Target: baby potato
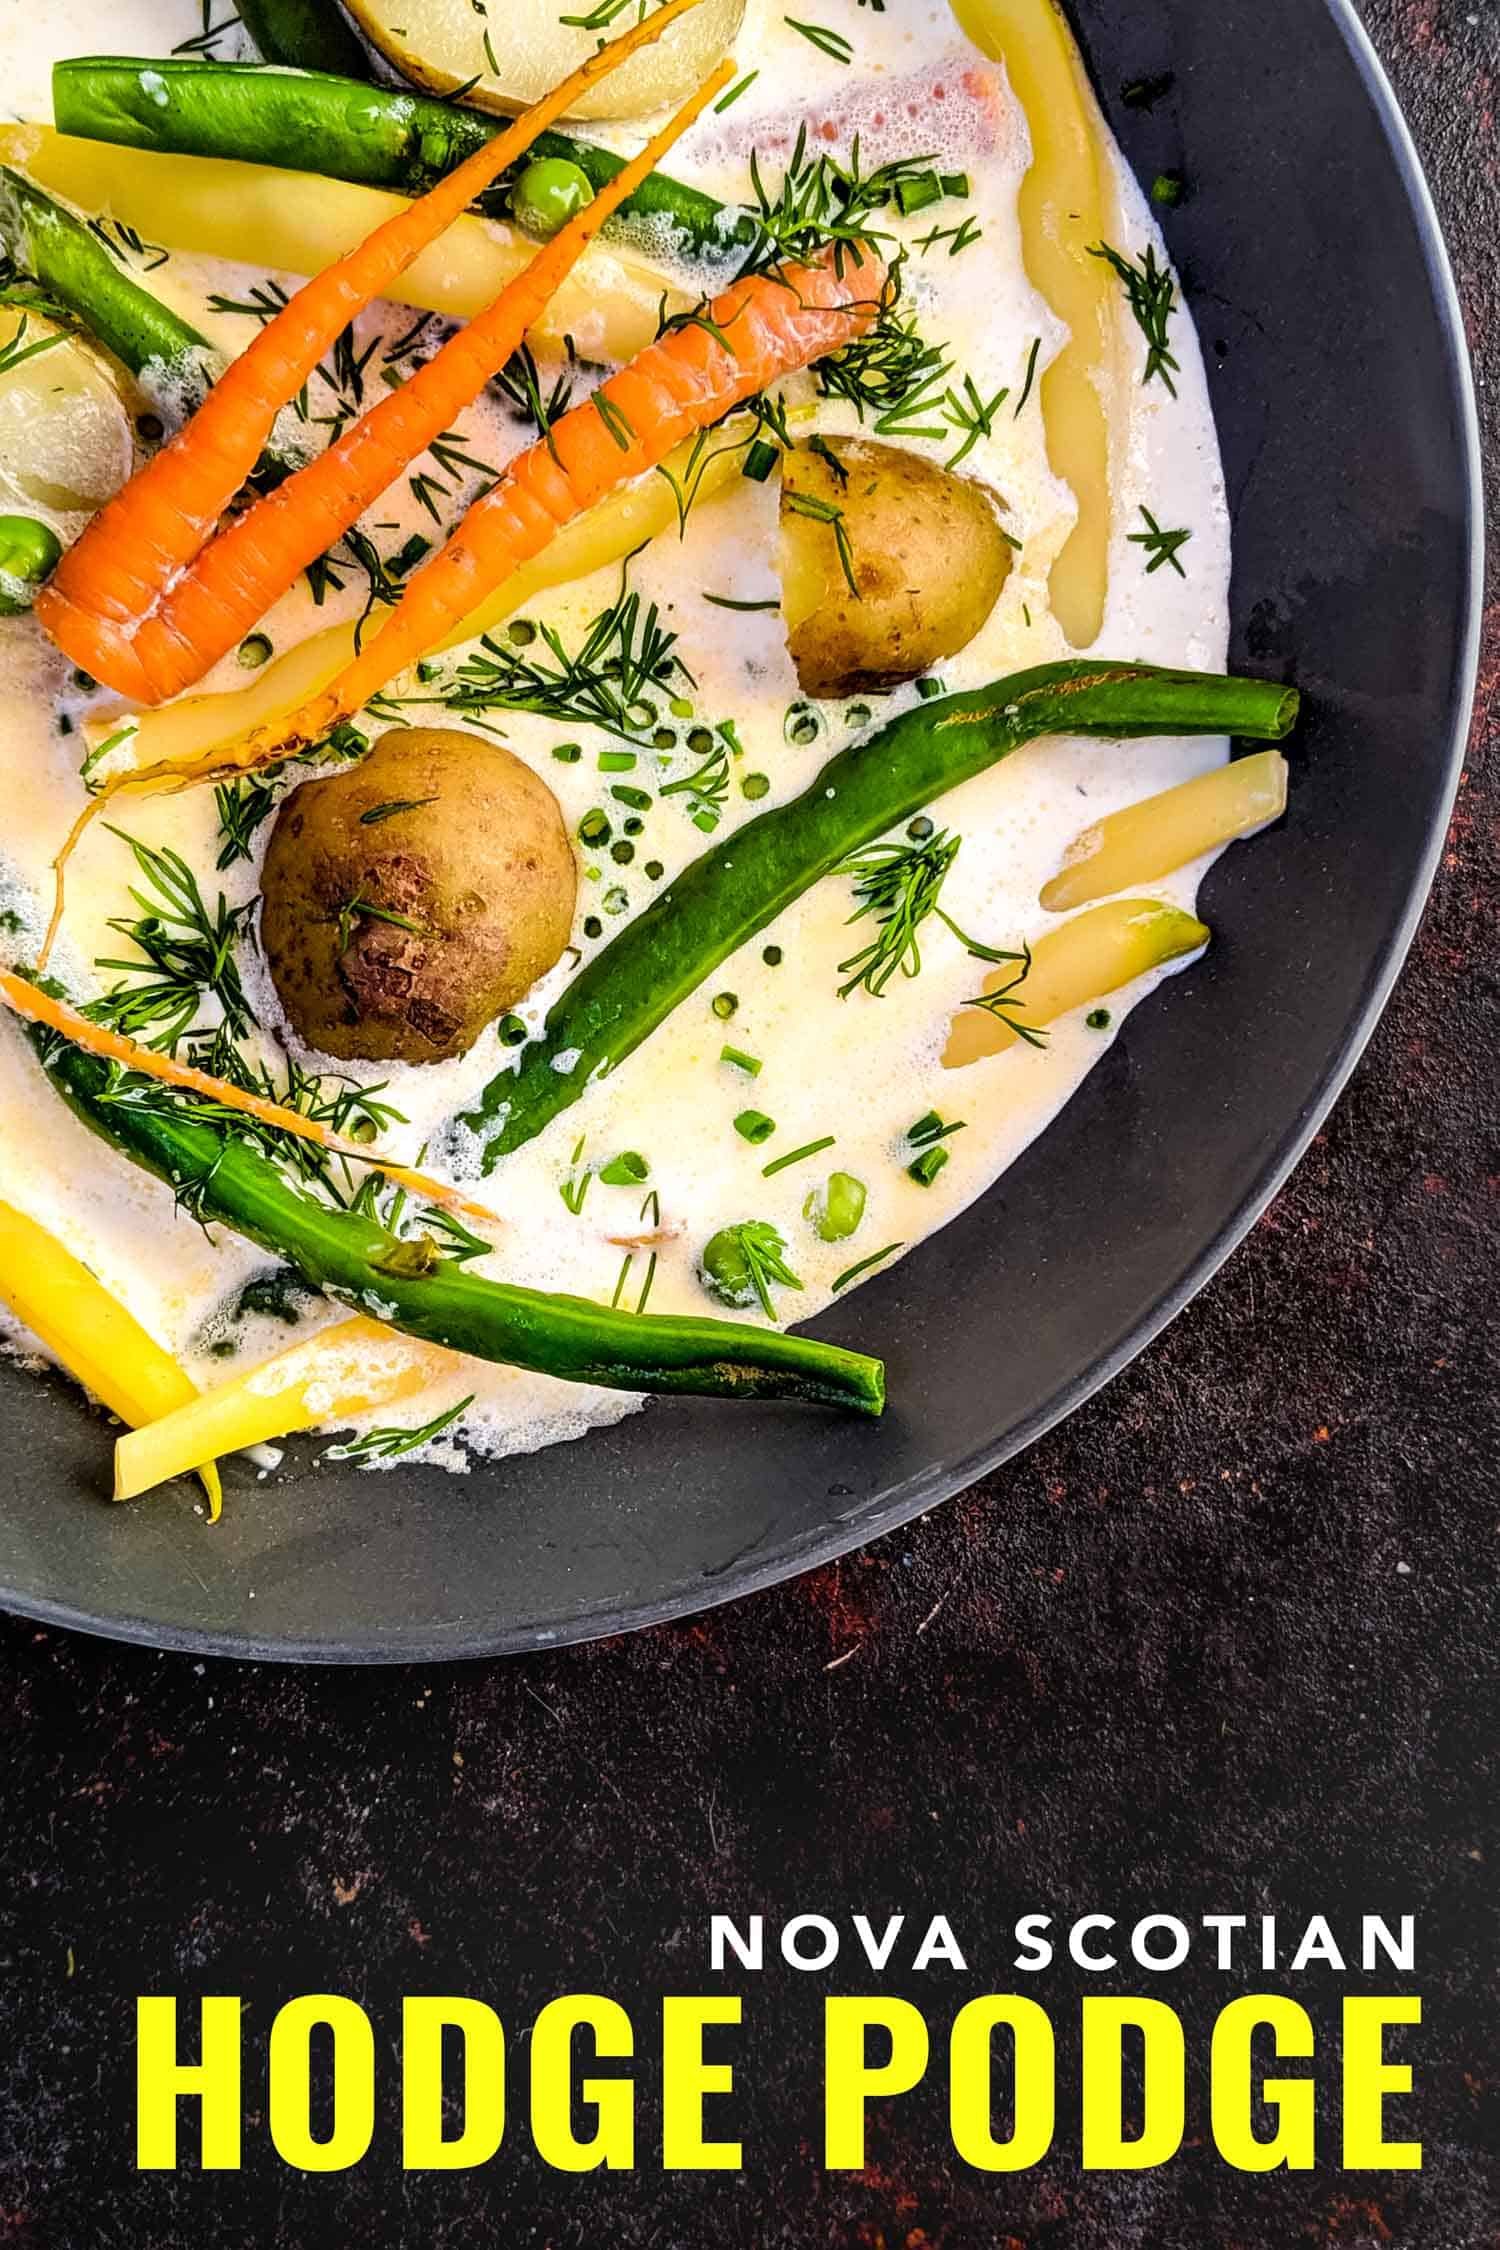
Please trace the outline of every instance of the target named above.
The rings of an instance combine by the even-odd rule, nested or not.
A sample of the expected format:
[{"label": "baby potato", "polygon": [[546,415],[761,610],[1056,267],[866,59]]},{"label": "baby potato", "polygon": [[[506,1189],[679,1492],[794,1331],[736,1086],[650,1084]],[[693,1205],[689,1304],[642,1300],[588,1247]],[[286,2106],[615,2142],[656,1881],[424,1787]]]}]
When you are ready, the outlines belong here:
[{"label": "baby potato", "polygon": [[984,625],[1008,578],[1013,553],[1000,528],[995,500],[981,486],[903,448],[858,438],[832,438],[795,448],[783,456],[780,520],[783,603],[790,652],[802,690],[816,698],[886,690],[916,677],[964,647]]},{"label": "baby potato", "polygon": [[[558,0],[509,0],[483,14],[468,0],[349,0],[350,11],[375,46],[412,82],[444,95],[462,84],[467,102],[492,110],[512,113],[533,104],[596,51],[601,34],[562,20]],[[653,44],[636,53],[581,98],[573,115],[582,118],[631,118],[682,102],[723,57],[738,33],[747,0],[702,0]],[[603,35],[616,36],[636,21],[632,12]]]},{"label": "baby potato", "polygon": [[468,1051],[483,1030],[555,964],[569,938],[576,901],[577,869],[557,801],[544,782],[508,750],[456,728],[388,731],[360,764],[296,788],[278,813],[262,872],[261,945],[292,1028],[309,1047],[338,1058],[423,1063]]}]

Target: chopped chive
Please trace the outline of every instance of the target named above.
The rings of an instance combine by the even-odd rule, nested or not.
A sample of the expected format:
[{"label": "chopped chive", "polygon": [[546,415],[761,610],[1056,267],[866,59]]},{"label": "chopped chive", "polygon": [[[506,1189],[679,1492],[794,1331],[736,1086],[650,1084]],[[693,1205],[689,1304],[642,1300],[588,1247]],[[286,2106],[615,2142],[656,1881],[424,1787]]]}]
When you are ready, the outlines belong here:
[{"label": "chopped chive", "polygon": [[528,1029],[523,1019],[512,1013],[502,1018],[498,1027],[498,1035],[502,1044],[512,1047],[525,1043],[529,1036]]},{"label": "chopped chive", "polygon": [[969,176],[964,172],[941,175],[941,184],[944,195],[953,198],[967,197],[972,191]]},{"label": "chopped chive", "polygon": [[612,799],[635,811],[643,811],[649,808],[653,800],[650,793],[633,785],[616,784],[611,786],[609,793]]},{"label": "chopped chive", "polygon": [[819,714],[807,703],[794,703],[788,707],[784,720],[784,735],[787,741],[797,747],[807,747],[816,740],[821,729]]},{"label": "chopped chive", "polygon": [[930,816],[918,815],[908,825],[906,832],[908,839],[918,843],[928,841],[935,833],[935,824]]},{"label": "chopped chive", "polygon": [[632,842],[622,839],[610,845],[610,856],[613,863],[623,866],[631,864],[635,856],[635,847]]},{"label": "chopped chive", "polygon": [[925,1188],[930,1187],[949,1161],[949,1152],[944,1146],[933,1146],[928,1148],[907,1167],[908,1176],[917,1184]]},{"label": "chopped chive", "polygon": [[751,1076],[759,1076],[763,1066],[760,1060],[739,1049],[726,1045],[721,1051],[721,1062],[741,1070]]},{"label": "chopped chive", "polygon": [[941,200],[944,194],[944,184],[935,170],[902,178],[896,186],[896,203],[902,215],[909,216]]},{"label": "chopped chive", "polygon": [[637,760],[636,752],[628,750],[606,750],[598,753],[597,764],[599,771],[609,773],[627,772],[635,767]]},{"label": "chopped chive", "polygon": [[904,1247],[904,1242],[895,1242],[859,1261],[839,1275],[832,1284],[833,1291],[837,1293]]},{"label": "chopped chive", "polygon": [[554,746],[552,752],[553,759],[566,764],[575,764],[581,761],[583,747],[577,742],[566,742]]},{"label": "chopped chive", "polygon": [[774,967],[779,966],[784,958],[784,952],[780,946],[772,944],[766,946],[763,950],[762,958],[766,965]]},{"label": "chopped chive", "polygon": [[762,483],[766,481],[776,466],[780,450],[777,446],[763,439],[757,439],[748,447],[742,467],[742,475],[750,480]]},{"label": "chopped chive", "polygon": [[600,1169],[598,1176],[603,1184],[614,1186],[632,1186],[644,1183],[649,1176],[650,1168],[648,1161],[636,1151],[628,1150],[621,1153]]},{"label": "chopped chive", "polygon": [[769,792],[771,784],[768,776],[757,771],[743,776],[740,785],[743,796],[748,800],[758,800],[765,797]]},{"label": "chopped chive", "polygon": [[1175,172],[1163,172],[1154,180],[1151,191],[1151,199],[1154,204],[1171,208],[1179,207],[1185,198],[1186,184],[1182,175]]},{"label": "chopped chive", "polygon": [[965,1121],[946,1123],[936,1111],[930,1111],[916,1122],[908,1131],[907,1139],[912,1146],[922,1148],[944,1140],[965,1129]]},{"label": "chopped chive", "polygon": [[917,679],[915,685],[919,698],[924,701],[941,697],[945,692],[943,685],[940,681],[930,676]]},{"label": "chopped chive", "polygon": [[237,661],[241,667],[250,670],[261,668],[274,653],[274,645],[268,636],[260,632],[250,634],[239,646]]},{"label": "chopped chive", "polygon": [[644,872],[651,881],[659,881],[664,873],[664,864],[658,860],[652,860],[645,863]]},{"label": "chopped chive", "polygon": [[834,1145],[835,1136],[829,1135],[785,1154],[763,1167],[762,1177],[768,1178],[793,1165]]},{"label": "chopped chive", "polygon": [[608,817],[601,808],[593,808],[585,814],[579,824],[578,833],[580,840],[587,846],[601,846],[609,841],[612,831]]},{"label": "chopped chive", "polygon": [[602,921],[596,916],[590,915],[584,920],[583,929],[585,936],[591,939],[596,939],[602,935],[603,927]]},{"label": "chopped chive", "polygon": [[604,894],[603,903],[606,913],[617,916],[626,912],[629,904],[628,894],[624,888],[616,885]]},{"label": "chopped chive", "polygon": [[770,1138],[776,1130],[774,1120],[764,1113],[754,1109],[747,1109],[737,1114],[733,1122],[735,1131],[744,1139],[754,1145],[760,1145]]},{"label": "chopped chive", "polygon": [[1090,1011],[1085,1019],[1086,1026],[1092,1030],[1101,1031],[1109,1029],[1112,1022],[1111,1010],[1101,1007]]},{"label": "chopped chive", "polygon": [[711,1004],[713,1014],[722,1021],[729,1021],[738,1010],[738,996],[732,992],[724,991],[715,996]]}]

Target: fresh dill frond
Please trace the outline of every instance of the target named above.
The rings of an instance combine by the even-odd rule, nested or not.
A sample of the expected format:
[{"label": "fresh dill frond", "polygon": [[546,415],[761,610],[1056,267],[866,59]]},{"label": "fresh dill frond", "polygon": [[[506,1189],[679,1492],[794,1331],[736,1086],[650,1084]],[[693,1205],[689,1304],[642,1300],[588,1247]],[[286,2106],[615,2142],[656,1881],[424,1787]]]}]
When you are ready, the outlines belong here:
[{"label": "fresh dill frond", "polygon": [[1193,534],[1190,528],[1166,529],[1160,526],[1151,511],[1142,504],[1140,512],[1148,528],[1145,532],[1129,534],[1129,542],[1140,545],[1151,555],[1146,570],[1148,576],[1169,565],[1180,578],[1186,579],[1187,575],[1179,558],[1181,549],[1192,540]]},{"label": "fresh dill frond", "polygon": [[1019,952],[991,954],[987,957],[1000,963],[1008,962],[1016,964],[1014,975],[993,992],[970,998],[964,1005],[982,1010],[1003,1023],[1029,1046],[1041,1050],[1049,1042],[1046,1028],[1031,1025],[1023,1020],[1026,1003],[1020,996],[1032,965],[1030,946],[1023,945]]},{"label": "fresh dill frond", "polygon": [[329,1448],[323,1458],[331,1460],[376,1461],[402,1457],[433,1441],[454,1425],[474,1402],[475,1394],[471,1394],[451,1408],[440,1413],[427,1423],[417,1428],[384,1427],[375,1429],[346,1443]]},{"label": "fresh dill frond", "polygon": [[854,877],[855,906],[849,924],[874,916],[877,934],[860,951],[839,964],[839,974],[846,979],[838,994],[845,999],[859,986],[880,999],[898,973],[912,979],[922,972],[920,929],[934,914],[972,957],[998,964],[1017,956],[991,949],[966,934],[940,904],[943,886],[961,847],[961,836],[939,829],[905,843],[886,841],[863,846],[846,858],[839,871]]},{"label": "fresh dill frond", "polygon": [[852,60],[854,50],[852,43],[843,35],[824,26],[784,16],[783,21],[831,59],[843,65],[848,65]]},{"label": "fresh dill frond", "polygon": [[112,829],[129,846],[145,886],[129,892],[140,911],[136,918],[112,917],[108,926],[137,948],[137,957],[105,957],[95,966],[133,981],[119,984],[84,1010],[92,1020],[161,1052],[175,1054],[181,1041],[196,1028],[205,1000],[217,1002],[227,1039],[241,1039],[257,1020],[242,985],[234,950],[247,930],[253,906],[230,908],[222,892],[210,910],[188,863],[171,848],[157,848]]},{"label": "fresh dill frond", "polygon": [[30,312],[22,310],[16,331],[0,349],[0,376],[9,375],[25,363],[54,349],[67,340],[64,334],[46,334],[26,342],[30,321]]},{"label": "fresh dill frond", "polygon": [[1090,247],[1090,255],[1103,259],[1112,267],[1125,291],[1130,310],[1148,346],[1143,385],[1159,377],[1174,398],[1177,394],[1173,376],[1181,370],[1169,344],[1169,323],[1177,302],[1173,272],[1159,263],[1152,245],[1134,262],[1106,242]]}]

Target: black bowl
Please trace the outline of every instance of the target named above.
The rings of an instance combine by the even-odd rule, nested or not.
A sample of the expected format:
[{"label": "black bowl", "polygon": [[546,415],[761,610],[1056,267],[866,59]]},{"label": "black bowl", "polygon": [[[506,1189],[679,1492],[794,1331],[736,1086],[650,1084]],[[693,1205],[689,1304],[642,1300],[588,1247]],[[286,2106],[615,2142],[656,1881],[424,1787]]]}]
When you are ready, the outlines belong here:
[{"label": "black bowl", "polygon": [[[0,1602],[32,1614],[130,1639],[238,1655],[365,1662],[520,1650],[629,1628],[727,1599],[839,1554],[931,1505],[1028,1443],[1122,1367],[1201,1286],[1261,1211],[1331,1105],[1371,1030],[1412,935],[1446,826],[1472,695],[1479,590],[1477,438],[1458,313],[1426,189],[1394,103],[1346,0],[1078,0],[1079,27],[1111,119],[1142,177],[1180,170],[1191,190],[1168,230],[1209,361],[1235,526],[1234,664],[1297,682],[1306,698],[1288,822],[1214,870],[1206,903],[1217,941],[1205,964],[1142,1010],[1051,1131],[969,1215],[817,1325],[831,1337],[886,1355],[894,1408],[878,1427],[792,1410],[659,1404],[619,1428],[460,1480],[413,1470],[368,1478],[337,1468],[262,1482],[235,1466],[224,1522],[207,1531],[180,1494],[117,1510],[99,1504],[107,1442],[66,1384],[0,1366],[7,1439],[0,1471]],[[1171,86],[1143,109],[1122,89],[1171,74]]]}]

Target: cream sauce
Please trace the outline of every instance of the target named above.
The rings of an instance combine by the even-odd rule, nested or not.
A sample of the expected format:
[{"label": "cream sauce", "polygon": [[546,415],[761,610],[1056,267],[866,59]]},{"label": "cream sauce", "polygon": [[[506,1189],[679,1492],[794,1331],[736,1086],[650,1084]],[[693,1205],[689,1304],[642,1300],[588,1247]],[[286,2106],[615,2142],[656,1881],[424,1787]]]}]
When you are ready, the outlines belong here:
[{"label": "cream sauce", "polygon": [[[647,1157],[666,1229],[650,1304],[655,1312],[716,1313],[696,1274],[701,1245],[722,1224],[756,1216],[779,1227],[804,1291],[779,1299],[786,1318],[816,1314],[842,1270],[891,1241],[912,1245],[962,1213],[1054,1118],[1157,978],[1110,997],[1111,1030],[1064,1019],[1041,1052],[1022,1045],[958,1074],[939,1065],[950,1018],[983,974],[936,921],[925,928],[921,978],[894,980],[885,998],[836,998],[837,966],[872,930],[847,928],[849,883],[827,880],[727,964],[624,1065],[494,1173],[483,1191],[509,1224],[482,1272],[609,1301],[624,1254],[605,1237],[637,1230],[644,1191],[593,1184],[577,1217],[559,1196],[580,1140],[589,1165],[629,1148]],[[856,58],[848,69],[816,51],[764,0],[751,0],[739,54],[760,76],[730,112],[682,150],[674,168],[724,195],[744,194],[747,149],[783,150],[798,120],[861,132],[864,163],[928,151],[972,176],[979,238],[958,256],[913,251],[909,268],[924,335],[948,345],[985,397],[1007,384],[1012,397],[962,466],[1003,496],[1021,553],[988,625],[941,676],[955,690],[1070,653],[1047,607],[1047,574],[1072,522],[1072,496],[1048,472],[1037,393],[1016,413],[1033,338],[1046,365],[1062,337],[1024,275],[1015,202],[1029,147],[1018,106],[981,107],[964,93],[963,66],[974,59],[940,0],[890,0],[884,12],[848,10]],[[208,1356],[215,1315],[267,1258],[219,1229],[211,1241],[160,1188],[111,1155],[49,1096],[13,1025],[0,1025],[0,1120],[8,1198],[54,1229],[205,1383],[286,1343],[284,1326],[249,1322],[234,1361]],[[1139,340],[1127,322],[1114,415],[1115,528],[1108,613],[1098,647],[1112,656],[1217,669],[1226,658],[1229,533],[1217,447],[1195,335],[1181,309],[1172,322],[1178,396],[1139,383]],[[825,706],[814,744],[789,745],[782,722],[799,693],[776,616],[713,607],[706,591],[749,600],[774,596],[775,487],[737,481],[731,494],[638,558],[633,579],[678,634],[702,721],[733,718],[742,744],[720,840],[739,821],[799,792],[850,734],[844,706]],[[965,839],[943,898],[958,923],[993,945],[1016,946],[1050,926],[1037,894],[1082,826],[1222,761],[1225,742],[1048,740],[951,794],[931,810]],[[52,854],[79,804],[77,723],[88,705],[32,623],[2,624],[5,899],[34,920]],[[472,1392],[474,1408],[427,1456],[455,1466],[580,1435],[639,1403],[630,1397],[455,1359],[451,1380],[380,1420],[416,1425]],[[3,34],[9,99],[21,116],[48,117],[51,60],[98,45],[97,13],[77,0],[25,12],[11,1]],[[656,799],[629,868],[584,851],[577,945],[584,915],[639,911],[657,888],[642,871],[654,858],[670,876],[705,846],[678,799]],[[364,1072],[408,1118],[389,1145],[408,1158],[500,1068],[505,1056],[490,1033],[467,1059],[441,1068]],[[75,864],[66,967],[82,980],[96,956],[119,951],[107,923],[130,908],[128,852],[100,825]],[[608,737],[507,713],[492,721],[556,791],[570,827],[609,795],[596,761]],[[205,309],[211,293],[240,299],[265,273],[174,255],[149,281],[231,351],[247,339],[246,318]],[[212,898],[218,838],[212,793],[123,805],[118,825],[185,854]],[[109,32],[120,51],[166,52],[202,25],[192,0],[116,0]],[[853,1240],[824,1245],[803,1218],[804,1201],[836,1165],[868,1183],[868,1210]],[[968,1121],[932,1188],[907,1178],[906,1129],[928,1109]],[[551,596],[532,610],[571,641],[618,589],[613,571]],[[1184,581],[1128,543],[1142,504],[1192,535]],[[353,586],[318,613],[299,589],[265,621],[278,650],[359,605]],[[492,399],[463,419],[473,452],[500,462],[525,433]],[[1146,203],[1117,158],[1118,242],[1135,252],[1158,240]],[[404,482],[373,514],[385,553],[427,522]],[[247,948],[245,982],[269,1031],[280,1023],[273,991]],[[767,1161],[832,1132],[837,1146],[766,1181]],[[678,778],[694,760],[644,751],[631,781]],[[746,1105],[774,1116],[775,1138],[752,1148],[732,1128]],[[1154,894],[1191,907],[1202,863],[1152,886]],[[896,225],[911,242],[962,213],[950,203]],[[560,966],[520,1011],[536,1026],[567,977]],[[764,1060],[755,1080],[718,1060],[726,1040]],[[221,879],[232,902],[253,895],[256,870],[241,864]],[[388,307],[361,332],[399,335],[411,316]],[[822,401],[818,428],[854,429],[853,411]],[[872,702],[877,723],[915,699],[908,691]],[[770,795],[752,803],[739,788],[745,774],[766,775]],[[581,762],[554,761],[554,744],[577,736]],[[740,1003],[729,1025],[709,1005],[728,990]],[[205,685],[244,683],[233,657]],[[633,1303],[645,1270],[639,1256],[625,1293]]]}]

